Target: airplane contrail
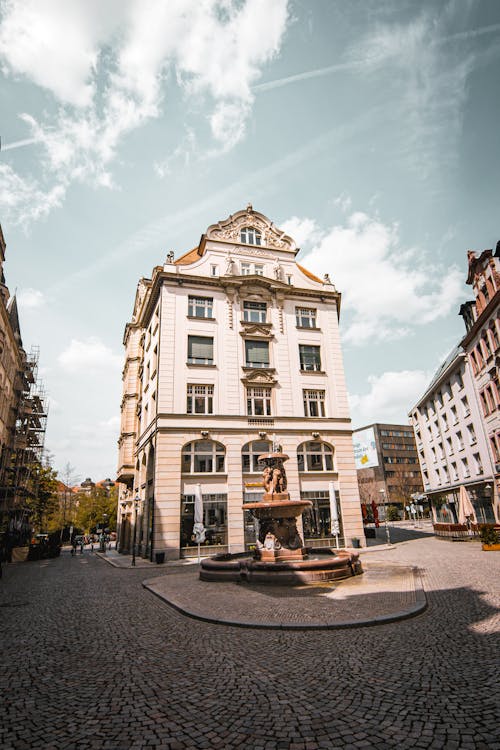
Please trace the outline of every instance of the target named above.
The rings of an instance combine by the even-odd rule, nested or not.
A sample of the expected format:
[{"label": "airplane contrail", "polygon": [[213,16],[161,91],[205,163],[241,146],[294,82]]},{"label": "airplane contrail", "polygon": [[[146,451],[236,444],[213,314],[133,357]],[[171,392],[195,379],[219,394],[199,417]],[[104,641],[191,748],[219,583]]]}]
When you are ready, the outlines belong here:
[{"label": "airplane contrail", "polygon": [[[251,89],[256,92],[271,90],[277,88],[306,79],[315,78],[347,70],[361,69],[365,64],[369,64],[383,59],[383,55],[379,58],[375,57],[356,59],[300,73],[283,78],[254,85]],[[441,44],[453,41],[472,39],[476,37],[500,31],[500,23],[487,26],[455,33],[442,38],[437,42]]]},{"label": "airplane contrail", "polygon": [[41,142],[42,139],[38,138],[29,138],[9,143],[1,146],[1,152],[6,151],[18,148],[36,143]]}]

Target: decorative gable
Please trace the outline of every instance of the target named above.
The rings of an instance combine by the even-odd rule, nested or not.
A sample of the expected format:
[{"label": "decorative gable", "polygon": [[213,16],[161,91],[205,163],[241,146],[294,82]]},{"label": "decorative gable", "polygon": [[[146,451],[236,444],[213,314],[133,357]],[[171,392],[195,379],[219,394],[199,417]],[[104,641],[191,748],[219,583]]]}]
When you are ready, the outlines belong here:
[{"label": "decorative gable", "polygon": [[[207,229],[206,236],[207,240],[223,241],[235,244],[264,247],[290,252],[295,255],[298,251],[294,240],[280,230],[264,215],[253,210],[250,203],[245,210],[240,211],[224,220],[212,225]],[[242,238],[248,237],[248,233],[241,232],[251,228],[260,234],[259,241],[255,244],[249,243]]]}]

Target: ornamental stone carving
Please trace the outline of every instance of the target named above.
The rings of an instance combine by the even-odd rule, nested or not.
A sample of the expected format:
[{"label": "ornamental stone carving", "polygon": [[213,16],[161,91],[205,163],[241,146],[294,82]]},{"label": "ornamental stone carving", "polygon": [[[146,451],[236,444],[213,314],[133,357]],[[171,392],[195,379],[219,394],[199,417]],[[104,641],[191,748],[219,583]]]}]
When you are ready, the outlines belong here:
[{"label": "ornamental stone carving", "polygon": [[[258,230],[261,236],[261,244],[265,247],[284,250],[295,253],[297,249],[294,241],[282,231],[275,227],[273,223],[264,215],[254,211],[249,205],[246,210],[240,211],[224,220],[212,225],[207,229],[206,236],[208,240],[231,242],[241,245],[240,236],[241,230],[248,227]],[[260,252],[254,248],[244,247],[245,253],[252,249],[252,255]]]}]

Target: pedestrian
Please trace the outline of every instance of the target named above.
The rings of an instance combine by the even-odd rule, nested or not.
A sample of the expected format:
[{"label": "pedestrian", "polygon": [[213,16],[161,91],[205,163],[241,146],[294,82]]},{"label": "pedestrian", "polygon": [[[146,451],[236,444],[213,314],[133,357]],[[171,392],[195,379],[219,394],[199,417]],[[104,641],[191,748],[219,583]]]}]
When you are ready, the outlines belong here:
[{"label": "pedestrian", "polygon": [[94,549],[93,539],[93,537],[90,544],[90,549],[92,553]]},{"label": "pedestrian", "polygon": [[77,543],[75,537],[72,541],[71,555],[74,556],[76,553],[77,547]]},{"label": "pedestrian", "polygon": [[80,554],[83,554],[84,550],[84,539],[82,539],[80,543]]}]

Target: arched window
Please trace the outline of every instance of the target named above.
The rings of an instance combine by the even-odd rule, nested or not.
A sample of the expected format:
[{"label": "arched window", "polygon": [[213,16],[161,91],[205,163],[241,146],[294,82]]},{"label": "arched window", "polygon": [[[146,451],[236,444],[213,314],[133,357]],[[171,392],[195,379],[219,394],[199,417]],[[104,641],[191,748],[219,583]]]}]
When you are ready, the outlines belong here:
[{"label": "arched window", "polygon": [[225,469],[225,447],[220,443],[208,440],[190,442],[185,445],[182,451],[182,473],[224,473]]},{"label": "arched window", "polygon": [[333,471],[333,448],[328,444],[318,441],[311,441],[299,444],[297,451],[298,468],[299,472],[306,472],[319,471],[317,472]]},{"label": "arched window", "polygon": [[240,239],[241,243],[246,244],[261,245],[261,234],[259,230],[249,227],[245,227],[240,230]]},{"label": "arched window", "polygon": [[259,441],[253,441],[246,444],[242,447],[242,467],[244,473],[260,473],[263,471],[264,465],[258,463],[258,456],[262,454],[270,452],[271,448],[271,442],[264,440]]}]

